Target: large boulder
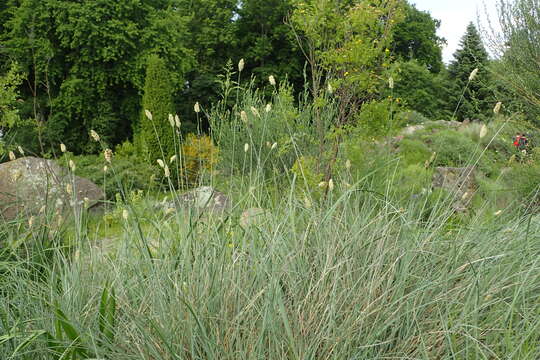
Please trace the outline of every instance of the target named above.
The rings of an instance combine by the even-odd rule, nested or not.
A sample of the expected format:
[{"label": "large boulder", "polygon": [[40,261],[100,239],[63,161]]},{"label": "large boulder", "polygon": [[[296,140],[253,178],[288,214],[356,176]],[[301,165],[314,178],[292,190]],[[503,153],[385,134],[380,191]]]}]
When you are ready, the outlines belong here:
[{"label": "large boulder", "polygon": [[445,189],[454,195],[453,210],[460,212],[466,211],[476,191],[475,174],[475,166],[470,166],[468,167],[457,168],[451,167],[437,167],[433,176],[432,187]]},{"label": "large boulder", "polygon": [[36,214],[44,207],[55,207],[62,212],[70,208],[79,210],[84,206],[88,208],[94,208],[102,203],[105,198],[104,192],[96,185],[87,179],[75,176],[57,164],[53,161],[34,157],[23,157],[0,165],[0,221],[7,220],[12,220],[19,216],[28,216]]}]

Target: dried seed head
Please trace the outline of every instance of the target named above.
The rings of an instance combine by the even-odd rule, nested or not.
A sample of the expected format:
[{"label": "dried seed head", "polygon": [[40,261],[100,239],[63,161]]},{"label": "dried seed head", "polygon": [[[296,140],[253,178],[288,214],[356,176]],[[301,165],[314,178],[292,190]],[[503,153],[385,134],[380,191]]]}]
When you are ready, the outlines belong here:
[{"label": "dried seed head", "polygon": [[168,178],[169,176],[170,178],[170,171],[168,166],[166,164],[164,167],[164,176]]},{"label": "dried seed head", "polygon": [[181,125],[180,119],[178,115],[175,115],[175,124],[178,129],[179,127],[180,129]]},{"label": "dried seed head", "polygon": [[501,109],[502,103],[502,102],[498,101],[493,110],[494,114],[497,115],[498,115]]},{"label": "dried seed head", "polygon": [[13,151],[9,151],[8,155],[10,160],[12,161],[16,160],[16,157]]},{"label": "dried seed head", "polygon": [[175,123],[174,118],[172,114],[169,114],[168,117],[169,122],[171,127],[174,127],[175,125]]},{"label": "dried seed head", "polygon": [[394,89],[394,81],[393,77],[389,77],[388,82],[388,84],[390,89]]},{"label": "dried seed head", "polygon": [[273,106],[269,103],[268,103],[265,108],[266,113],[269,113],[271,111],[272,107]]},{"label": "dried seed head", "polygon": [[479,135],[480,138],[484,138],[487,134],[488,133],[488,129],[486,125],[484,124],[483,124],[480,130]]},{"label": "dried seed head", "polygon": [[100,137],[96,131],[92,130],[90,131],[90,135],[94,141],[98,142],[100,141]]},{"label": "dried seed head", "polygon": [[260,115],[258,111],[255,107],[251,106],[250,111],[251,109],[252,114],[257,117],[260,117]]},{"label": "dried seed head", "polygon": [[106,161],[106,162],[111,163],[112,159],[113,153],[111,149],[108,148],[104,150],[104,157]]},{"label": "dried seed head", "polygon": [[247,142],[244,146],[244,152],[246,152],[246,154],[249,150],[249,145]]},{"label": "dried seed head", "polygon": [[70,169],[74,172],[76,170],[76,166],[73,160],[70,159],[69,161],[69,165]]},{"label": "dried seed head", "polygon": [[245,111],[241,111],[240,116],[241,116],[241,120],[246,124],[248,123],[248,119],[247,114]]},{"label": "dried seed head", "polygon": [[174,163],[172,162],[176,161],[177,157],[177,155],[173,155],[172,157],[171,155],[170,162],[170,163]]},{"label": "dried seed head", "polygon": [[151,112],[149,110],[145,109],[144,112],[145,112],[145,116],[151,121],[153,120],[153,116]]},{"label": "dried seed head", "polygon": [[269,79],[269,83],[273,86],[276,86],[276,81],[274,76],[272,75],[270,75],[268,79]]},{"label": "dried seed head", "polygon": [[469,81],[475,80],[474,79],[477,75],[479,70],[480,69],[476,68],[470,73],[469,77]]},{"label": "dried seed head", "polygon": [[20,154],[23,156],[25,155],[24,151],[21,146],[18,146],[17,148]]},{"label": "dried seed head", "polygon": [[122,215],[123,219],[127,221],[129,217],[129,213],[127,209],[125,209],[122,211]]},{"label": "dried seed head", "polygon": [[157,159],[157,162],[161,168],[164,168],[165,164],[163,160],[161,159]]},{"label": "dried seed head", "polygon": [[200,106],[198,102],[196,102],[194,106],[194,110],[196,113],[200,113]]},{"label": "dried seed head", "polygon": [[239,63],[238,64],[238,68],[239,72],[242,72],[244,68],[245,62],[244,64],[244,59],[240,59]]},{"label": "dried seed head", "polygon": [[333,191],[334,188],[334,184],[333,179],[329,179],[328,184],[328,189],[329,191]]},{"label": "dried seed head", "polygon": [[60,145],[60,149],[62,153],[65,153],[67,150],[66,146],[64,145],[66,144],[61,143]]}]

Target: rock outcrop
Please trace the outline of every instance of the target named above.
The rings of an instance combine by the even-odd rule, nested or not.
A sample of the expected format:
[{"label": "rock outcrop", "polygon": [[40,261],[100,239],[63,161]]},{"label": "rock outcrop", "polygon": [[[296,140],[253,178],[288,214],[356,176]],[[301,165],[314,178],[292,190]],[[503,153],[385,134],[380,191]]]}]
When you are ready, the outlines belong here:
[{"label": "rock outcrop", "polygon": [[99,206],[105,198],[104,192],[96,185],[87,179],[72,175],[53,161],[34,157],[24,157],[0,165],[0,221],[12,220],[20,216],[29,216],[39,213],[41,209],[54,207],[62,212],[68,209],[80,209],[84,206],[88,208]]},{"label": "rock outcrop", "polygon": [[449,167],[437,167],[433,176],[432,187],[445,189],[454,195],[453,209],[458,212],[462,212],[466,211],[476,191],[475,174],[475,166],[470,166],[468,167],[459,168]]}]

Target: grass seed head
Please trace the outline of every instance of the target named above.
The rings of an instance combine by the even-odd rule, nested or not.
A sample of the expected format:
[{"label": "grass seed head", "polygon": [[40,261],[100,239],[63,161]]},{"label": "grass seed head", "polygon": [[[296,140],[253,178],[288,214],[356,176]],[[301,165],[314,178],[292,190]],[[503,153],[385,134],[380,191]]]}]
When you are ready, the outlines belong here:
[{"label": "grass seed head", "polygon": [[477,75],[479,70],[480,69],[476,68],[470,73],[469,77],[469,81],[473,81]]},{"label": "grass seed head", "polygon": [[[100,141],[100,137],[96,131],[92,130],[90,131],[90,135],[94,141],[98,142]],[[150,115],[151,117],[151,114]]]},{"label": "grass seed head", "polygon": [[13,151],[9,151],[8,155],[10,160],[12,161],[16,160],[16,156]]},{"label": "grass seed head", "polygon": [[151,112],[149,110],[145,109],[145,116],[151,121],[153,120],[153,116]]},{"label": "grass seed head", "polygon": [[174,118],[176,127],[179,129],[181,126],[181,124],[179,116],[176,114]]},{"label": "grass seed head", "polygon": [[175,125],[175,123],[174,118],[172,114],[169,114],[168,117],[169,122],[171,127],[174,127]]},{"label": "grass seed head", "polygon": [[240,59],[239,63],[238,64],[238,71],[241,72],[243,71],[244,67],[245,64],[244,59]]},{"label": "grass seed head", "polygon": [[73,160],[70,159],[69,162],[69,166],[73,173],[76,170],[76,166]]},{"label": "grass seed head", "polygon": [[248,123],[248,119],[247,114],[245,111],[241,111],[240,116],[242,121],[246,124]]},{"label": "grass seed head", "polygon": [[113,153],[111,149],[108,148],[104,150],[104,157],[107,163],[111,163],[112,159]]},{"label": "grass seed head", "polygon": [[23,156],[25,155],[24,151],[21,146],[18,146],[17,148],[20,154]]},{"label": "grass seed head", "polygon": [[388,82],[388,84],[390,89],[394,89],[394,81],[393,77],[389,77]]},{"label": "grass seed head", "polygon": [[274,76],[272,75],[270,75],[268,79],[269,79],[269,81],[270,85],[275,86],[276,86],[276,81]]},{"label": "grass seed head", "polygon": [[252,114],[257,117],[260,117],[260,115],[258,111],[255,107],[251,106],[250,111],[251,109]]},{"label": "grass seed head", "polygon": [[249,145],[247,142],[244,146],[244,151],[246,154],[249,150]]},{"label": "grass seed head", "polygon": [[271,111],[272,107],[273,106],[269,103],[268,103],[265,108],[266,113],[269,113]]},{"label": "grass seed head", "polygon": [[60,149],[62,153],[65,153],[67,150],[66,146],[64,145],[66,144],[61,143],[60,145]]},{"label": "grass seed head", "polygon": [[494,114],[497,115],[498,115],[501,109],[502,103],[502,102],[498,101],[500,102],[497,102],[493,110]]},{"label": "grass seed head", "polygon": [[200,113],[201,109],[200,111],[200,107],[199,102],[196,102],[194,106],[194,110],[196,113]]},{"label": "grass seed head", "polygon": [[161,159],[157,159],[157,162],[161,168],[164,168],[165,164],[163,160]]}]

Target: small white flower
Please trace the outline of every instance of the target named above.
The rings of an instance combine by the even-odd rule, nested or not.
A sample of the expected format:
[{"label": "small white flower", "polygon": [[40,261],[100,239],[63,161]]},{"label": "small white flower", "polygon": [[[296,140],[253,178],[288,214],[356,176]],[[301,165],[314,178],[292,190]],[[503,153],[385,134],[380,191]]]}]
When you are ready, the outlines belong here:
[{"label": "small white flower", "polygon": [[165,164],[163,160],[161,159],[157,159],[157,162],[161,168],[164,168]]},{"label": "small white flower", "polygon": [[240,59],[239,63],[238,64],[238,68],[239,72],[242,72],[244,68],[245,63],[244,60],[245,59]]},{"label": "small white flower", "polygon": [[61,143],[60,145],[60,149],[62,153],[65,153],[67,150],[66,146],[64,145],[66,144]]},{"label": "small white flower", "polygon": [[194,110],[196,113],[200,113],[200,107],[199,102],[196,102],[194,106]]},{"label": "small white flower", "polygon": [[145,115],[148,119],[152,121],[153,119],[152,113],[149,110],[145,109]]},{"label": "small white flower", "polygon": [[249,150],[249,145],[247,142],[244,146],[244,152],[246,152],[246,154]]},{"label": "small white flower", "polygon": [[273,86],[276,86],[276,81],[274,76],[272,75],[270,75],[268,79],[269,79],[269,83]]},{"label": "small white flower", "polygon": [[273,106],[269,103],[268,103],[265,108],[265,112],[268,113],[271,111],[272,107]]}]

